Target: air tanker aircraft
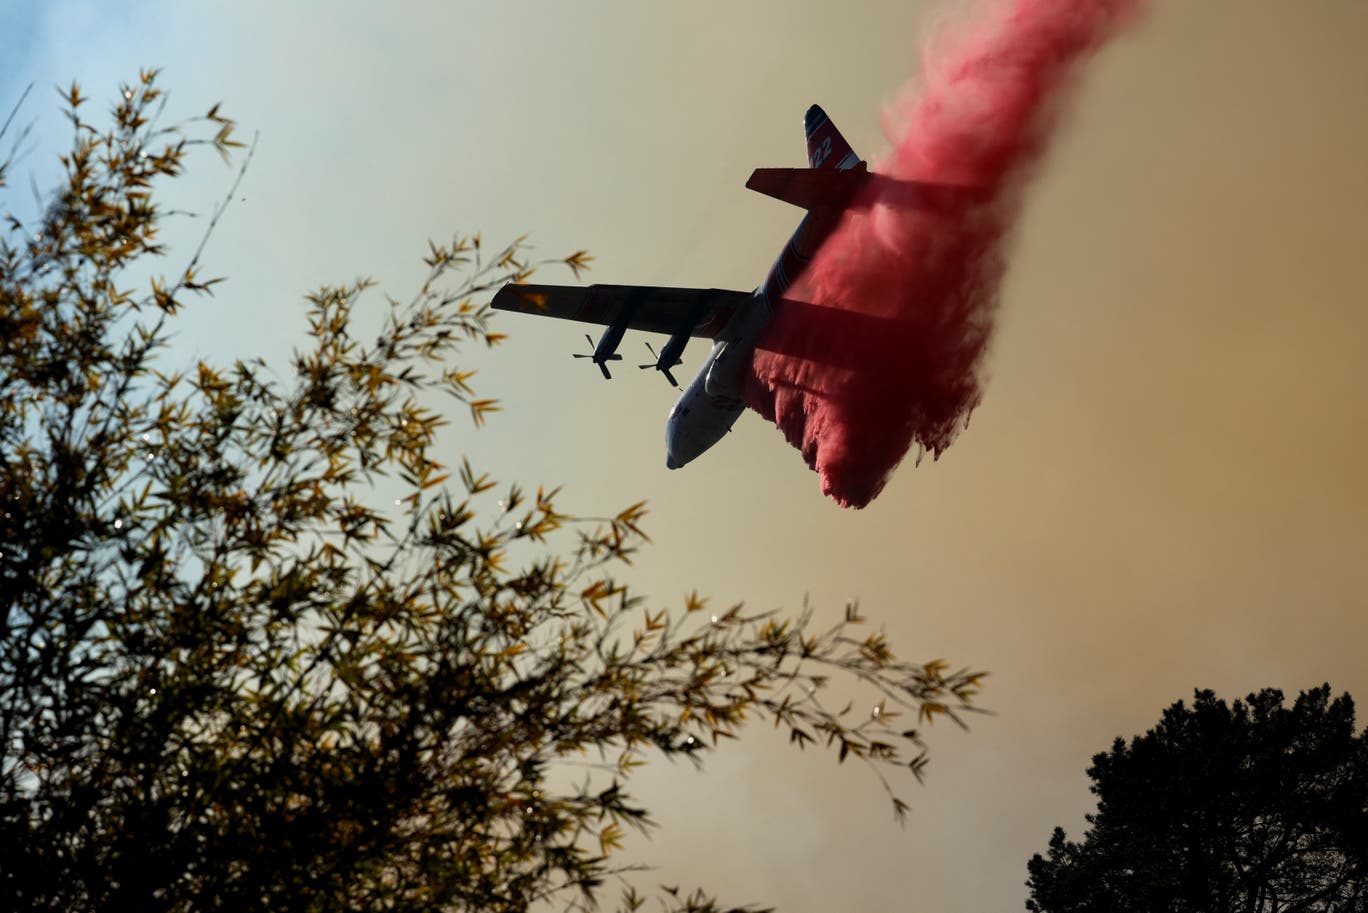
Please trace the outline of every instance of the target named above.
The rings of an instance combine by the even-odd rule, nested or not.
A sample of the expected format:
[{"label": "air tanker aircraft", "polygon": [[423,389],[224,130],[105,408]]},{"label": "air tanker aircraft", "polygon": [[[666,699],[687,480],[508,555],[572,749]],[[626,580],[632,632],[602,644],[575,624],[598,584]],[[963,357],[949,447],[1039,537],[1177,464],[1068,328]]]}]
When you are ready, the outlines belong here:
[{"label": "air tanker aircraft", "polygon": [[[670,335],[654,363],[638,366],[658,370],[672,386],[679,387],[670,369],[677,365],[690,336],[715,340],[710,354],[671,410],[666,425],[666,467],[678,470],[710,448],[728,432],[743,410],[742,385],[758,337],[772,317],[774,306],[804,269],[872,175],[821,108],[814,104],[804,115],[810,169],[760,168],[751,173],[747,188],[804,208],[807,212],[762,283],[752,292],[646,286],[592,285],[585,287],[509,283],[492,300],[492,307],[598,324],[606,327],[592,353],[573,356],[590,359],[610,379],[607,362],[623,358],[616,352],[627,328]],[[899,181],[914,191],[934,186]]]}]

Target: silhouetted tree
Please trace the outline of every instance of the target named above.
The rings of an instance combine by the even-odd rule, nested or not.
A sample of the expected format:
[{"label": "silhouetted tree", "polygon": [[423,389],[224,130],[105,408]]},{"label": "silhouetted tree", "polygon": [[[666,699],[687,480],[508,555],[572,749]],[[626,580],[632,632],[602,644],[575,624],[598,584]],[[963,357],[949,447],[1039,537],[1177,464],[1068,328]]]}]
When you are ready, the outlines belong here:
[{"label": "silhouetted tree", "polygon": [[1331,702],[1329,685],[1301,693],[1290,709],[1277,689],[1266,689],[1228,705],[1209,691],[1197,691],[1191,709],[1180,701],[1166,710],[1158,726],[1128,743],[1118,738],[1110,751],[1096,755],[1088,772],[1098,804],[1083,842],[1068,841],[1063,829],[1055,828],[1046,858],[1037,854],[1029,861],[1029,910],[1050,913],[1169,911],[1176,913],[1291,913],[1298,910],[1337,913],[1368,910],[1368,733],[1355,734],[1354,704],[1347,693]]},{"label": "silhouetted tree", "polygon": [[[427,400],[438,390],[467,405],[477,425],[493,407],[448,360],[462,343],[495,344],[481,293],[533,271],[518,242],[486,258],[477,236],[430,247],[427,278],[410,301],[387,300],[377,333],[356,333],[353,318],[369,283],[324,288],[309,297],[310,339],[280,381],[257,359],[169,372],[157,359],[188,296],[211,292],[195,254],[184,271],[135,291],[159,248],[157,186],[180,174],[193,145],[231,152],[233,124],[217,111],[177,128],[158,126],[160,93],[150,72],[117,97],[108,129],[85,120],[77,87],[63,93],[74,136],[63,183],[36,221],[9,215],[0,242],[0,910],[525,910],[538,903],[585,909],[611,889],[628,910],[642,903],[614,855],[626,828],[648,829],[651,819],[626,786],[647,753],[698,759],[749,720],[769,720],[800,746],[816,741],[881,769],[926,763],[917,729],[894,719],[906,708],[920,723],[967,708],[979,676],[896,659],[881,634],[852,637],[856,609],[828,631],[811,631],[807,612],[792,620],[686,599],[679,612],[650,607],[610,574],[643,543],[641,504],[600,520],[572,518],[556,509],[553,492],[504,488],[463,462],[452,474],[432,458],[441,416]],[[833,672],[874,693],[863,712],[830,712],[822,701]],[[706,894],[665,892],[666,909],[713,909]],[[561,261],[577,272],[587,258],[580,252]]]}]

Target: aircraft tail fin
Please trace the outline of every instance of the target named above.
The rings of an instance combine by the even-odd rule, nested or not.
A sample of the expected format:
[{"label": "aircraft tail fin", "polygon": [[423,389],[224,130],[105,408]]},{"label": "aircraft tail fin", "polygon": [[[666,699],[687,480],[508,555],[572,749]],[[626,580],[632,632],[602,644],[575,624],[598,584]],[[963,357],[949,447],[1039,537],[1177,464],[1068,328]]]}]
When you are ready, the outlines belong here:
[{"label": "aircraft tail fin", "polygon": [[746,184],[748,188],[808,210],[845,207],[868,179],[867,163],[861,160],[820,106],[812,105],[806,112],[804,121],[807,144],[809,169],[761,168],[755,170]]},{"label": "aircraft tail fin", "polygon": [[860,162],[859,157],[820,106],[812,105],[807,111],[804,119],[809,165],[812,169],[847,169],[856,167]]}]

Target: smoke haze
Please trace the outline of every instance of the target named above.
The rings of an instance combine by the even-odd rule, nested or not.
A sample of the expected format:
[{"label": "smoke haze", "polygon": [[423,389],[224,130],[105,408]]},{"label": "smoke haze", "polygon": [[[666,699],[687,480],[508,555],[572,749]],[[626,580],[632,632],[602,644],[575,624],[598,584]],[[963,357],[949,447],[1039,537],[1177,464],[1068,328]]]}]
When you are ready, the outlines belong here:
[{"label": "smoke haze", "polygon": [[[923,56],[920,77],[909,82],[884,119],[893,150],[870,167],[884,178],[873,180],[782,301],[756,348],[747,404],[779,427],[820,477],[823,492],[845,507],[863,507],[876,497],[912,446],[939,457],[966,425],[983,392],[983,367],[1006,265],[1004,243],[1020,209],[1024,188],[1045,150],[1078,65],[1139,14],[1145,0],[1008,0],[984,5],[971,19],[942,29]],[[907,192],[911,181],[950,185],[932,201]]]}]

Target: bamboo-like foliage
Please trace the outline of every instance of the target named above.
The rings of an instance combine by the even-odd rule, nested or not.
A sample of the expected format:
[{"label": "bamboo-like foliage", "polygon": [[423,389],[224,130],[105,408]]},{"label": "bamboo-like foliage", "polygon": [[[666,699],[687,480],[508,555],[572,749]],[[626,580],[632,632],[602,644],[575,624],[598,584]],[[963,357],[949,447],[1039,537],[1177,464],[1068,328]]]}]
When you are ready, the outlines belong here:
[{"label": "bamboo-like foliage", "polygon": [[[611,894],[628,910],[643,903],[617,853],[627,828],[648,830],[652,819],[627,791],[632,771],[653,753],[697,759],[759,720],[879,770],[924,767],[919,725],[969,709],[980,675],[897,659],[881,635],[854,636],[855,608],[836,626],[815,632],[810,618],[710,609],[693,594],[676,611],[650,606],[613,575],[645,541],[640,503],[604,519],[568,517],[555,507],[556,491],[503,488],[467,464],[447,468],[433,458],[443,416],[430,404],[436,391],[462,402],[477,426],[495,407],[452,362],[462,344],[496,344],[482,293],[535,269],[521,240],[487,257],[477,236],[430,247],[423,286],[408,302],[388,300],[378,332],[358,335],[354,314],[370,283],[326,287],[309,296],[310,336],[281,381],[258,359],[168,373],[158,360],[181,308],[220,281],[200,277],[202,244],[185,269],[140,291],[126,286],[135,263],[144,275],[160,250],[158,188],[181,173],[194,146],[234,152],[234,124],[213,107],[203,118],[170,128],[158,125],[161,91],[151,71],[120,91],[105,129],[88,121],[78,87],[63,92],[74,135],[63,184],[35,225],[9,215],[0,246],[0,909],[37,910],[521,910],[591,907]],[[874,710],[831,712],[822,699],[834,674],[873,694]],[[661,892],[665,909],[719,909],[705,893]],[[580,251],[560,261],[577,273],[589,258]]]}]

